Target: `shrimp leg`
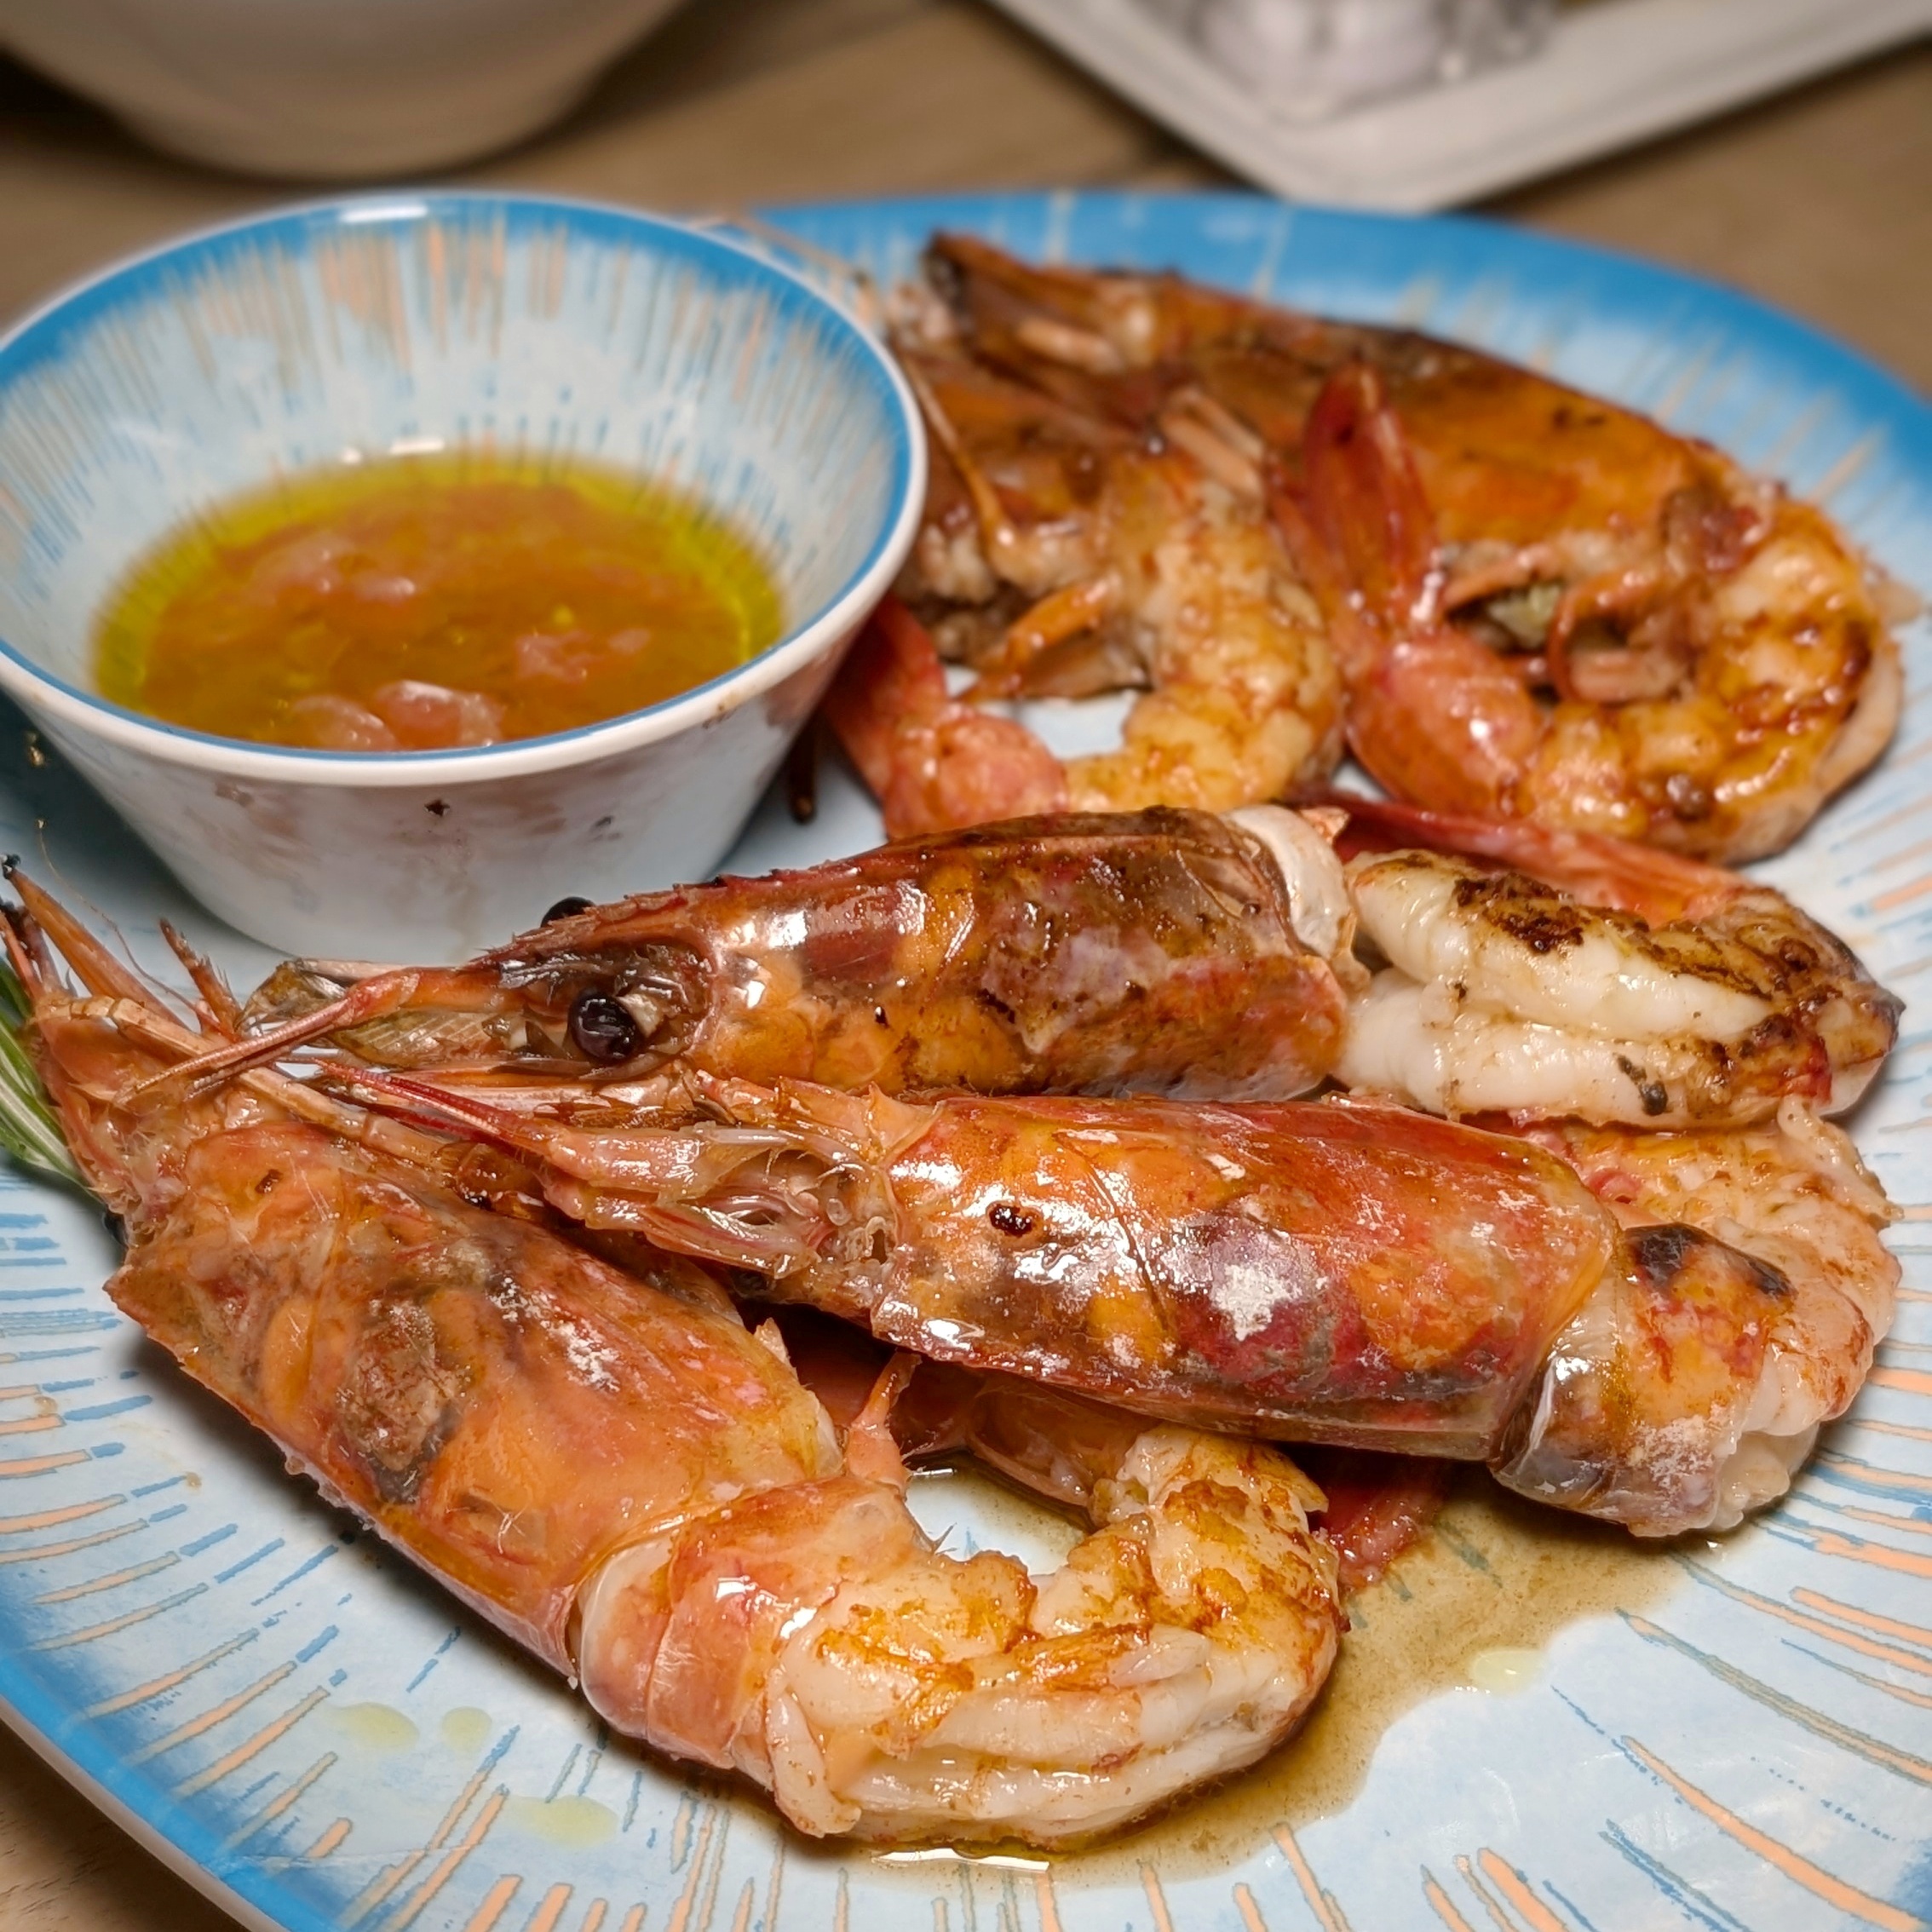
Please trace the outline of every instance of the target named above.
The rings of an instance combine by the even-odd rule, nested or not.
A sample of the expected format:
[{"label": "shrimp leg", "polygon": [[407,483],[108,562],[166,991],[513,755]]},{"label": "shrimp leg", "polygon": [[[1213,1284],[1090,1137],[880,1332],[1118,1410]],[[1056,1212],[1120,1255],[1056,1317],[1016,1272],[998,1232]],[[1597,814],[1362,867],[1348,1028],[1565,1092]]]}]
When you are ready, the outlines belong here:
[{"label": "shrimp leg", "polygon": [[[794,1366],[843,1433],[871,1424],[886,1379],[912,1365],[890,1394],[884,1417],[895,1452],[910,1462],[968,1454],[1020,1487],[1077,1512],[1090,1512],[1098,1489],[1120,1464],[1124,1451],[1146,1424],[1130,1412],[1016,1377],[987,1374],[893,1352],[848,1323],[831,1320],[797,1304],[785,1304],[771,1316]],[[1319,1448],[1297,1452],[1303,1467],[1317,1467],[1324,1501],[1317,1516],[1318,1533],[1336,1551],[1339,1586],[1346,1596],[1371,1585],[1428,1530],[1446,1495],[1450,1465],[1440,1459]]]}]

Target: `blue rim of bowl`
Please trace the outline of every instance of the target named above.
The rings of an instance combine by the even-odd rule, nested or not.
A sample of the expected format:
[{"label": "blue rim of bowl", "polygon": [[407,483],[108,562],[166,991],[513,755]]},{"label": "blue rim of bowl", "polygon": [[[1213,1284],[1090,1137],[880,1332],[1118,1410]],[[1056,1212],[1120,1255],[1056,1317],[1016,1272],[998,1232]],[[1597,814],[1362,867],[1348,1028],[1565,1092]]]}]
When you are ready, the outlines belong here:
[{"label": "blue rim of bowl", "polygon": [[61,290],[0,335],[0,400],[20,376],[63,354],[77,336],[124,302],[146,298],[172,269],[205,252],[225,256],[277,234],[299,239],[332,228],[414,224],[439,216],[497,212],[529,224],[555,218],[599,240],[637,239],[641,233],[673,253],[738,263],[748,280],[767,279],[837,319],[871,371],[885,404],[893,465],[887,513],[867,554],[832,596],[762,652],[713,679],[653,704],[572,730],[487,746],[423,751],[343,753],[233,739],[167,724],[51,675],[0,634],[0,687],[17,700],[37,702],[64,722],[167,762],[241,779],[376,789],[491,780],[536,774],[620,755],[721,719],[813,660],[860,623],[889,588],[916,535],[924,501],[928,457],[923,420],[910,387],[888,349],[843,302],[760,247],[730,237],[715,222],[683,221],[592,199],[492,191],[388,189],[292,204],[188,233],[113,262]]}]

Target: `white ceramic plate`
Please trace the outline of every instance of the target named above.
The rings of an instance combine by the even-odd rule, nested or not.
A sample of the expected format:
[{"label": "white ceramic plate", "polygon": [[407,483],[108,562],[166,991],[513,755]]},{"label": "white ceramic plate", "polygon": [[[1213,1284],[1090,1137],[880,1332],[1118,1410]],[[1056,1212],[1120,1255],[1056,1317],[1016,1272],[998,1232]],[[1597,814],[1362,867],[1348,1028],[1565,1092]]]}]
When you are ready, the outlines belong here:
[{"label": "white ceramic plate", "polygon": [[[110,1308],[99,1287],[115,1256],[96,1216],[72,1197],[9,1177],[0,1201],[0,1699],[28,1739],[193,1880],[255,1924],[508,1932],[734,1932],[934,1928],[935,1932],[1791,1932],[1859,1924],[1902,1932],[1932,1923],[1932,1163],[1923,1096],[1929,1036],[1914,1009],[1891,1073],[1855,1124],[1860,1143],[1901,1205],[1908,1291],[1871,1385],[1781,1507],[1723,1543],[1642,1554],[1551,1515],[1459,1499],[1435,1543],[1366,1599],[1326,1714],[1268,1771],[1107,1853],[1058,1860],[883,1859],[790,1836],[762,1803],[608,1739],[579,1702],[281,1471],[274,1451],[184,1379]],[[1416,320],[1530,359],[1702,432],[1819,497],[1907,582],[1932,584],[1932,411],[1850,354],[1747,301],[1660,271],[1485,225],[1294,212],[1250,197],[1055,196],[856,204],[788,214],[799,234],[888,277],[904,272],[934,224],[965,227],[1038,254],[1157,264],[1338,312]],[[1932,969],[1932,687],[1923,623],[1908,632],[1912,704],[1888,760],[1768,871],[1913,998]],[[158,967],[155,915],[175,917],[248,984],[268,959],[197,913],[65,768],[32,757],[14,719],[0,727],[0,834],[71,896],[118,920],[137,957]],[[808,861],[870,842],[877,821],[849,781],[831,772],[819,820],[801,830],[770,804],[733,860],[742,870]],[[954,1538],[1050,1546],[1022,1510],[945,1479],[918,1486],[916,1506]],[[1041,709],[1062,736],[1092,736],[1107,714]]]}]

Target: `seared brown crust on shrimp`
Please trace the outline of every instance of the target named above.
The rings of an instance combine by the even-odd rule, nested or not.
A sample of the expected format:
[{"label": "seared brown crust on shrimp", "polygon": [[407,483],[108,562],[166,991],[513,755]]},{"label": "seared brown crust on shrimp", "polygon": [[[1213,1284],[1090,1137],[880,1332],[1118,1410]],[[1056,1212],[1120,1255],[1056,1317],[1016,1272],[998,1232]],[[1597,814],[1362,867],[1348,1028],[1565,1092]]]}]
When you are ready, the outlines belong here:
[{"label": "seared brown crust on shrimp", "polygon": [[1862,1095],[1892,1049],[1900,1006],[1842,942],[1776,890],[1711,865],[1598,835],[1366,800],[1337,798],[1351,816],[1344,832],[1350,900],[1364,940],[1383,963],[1353,999],[1337,1077],[1350,1086],[1454,1116],[1504,1112],[1519,1120],[1568,1116],[1660,1127],[1751,1124],[1796,1099],[1824,1113],[1843,1113]]},{"label": "seared brown crust on shrimp", "polygon": [[1789,844],[1829,796],[1874,761],[1895,730],[1903,688],[1899,658],[1869,568],[1826,518],[1703,446],[1672,437],[1643,419],[1482,359],[1446,352],[1425,381],[1354,362],[1336,371],[1309,418],[1302,453],[1302,483],[1277,497],[1283,525],[1326,612],[1349,690],[1349,744],[1373,774],[1400,796],[1446,809],[1509,814],[1739,863]]}]

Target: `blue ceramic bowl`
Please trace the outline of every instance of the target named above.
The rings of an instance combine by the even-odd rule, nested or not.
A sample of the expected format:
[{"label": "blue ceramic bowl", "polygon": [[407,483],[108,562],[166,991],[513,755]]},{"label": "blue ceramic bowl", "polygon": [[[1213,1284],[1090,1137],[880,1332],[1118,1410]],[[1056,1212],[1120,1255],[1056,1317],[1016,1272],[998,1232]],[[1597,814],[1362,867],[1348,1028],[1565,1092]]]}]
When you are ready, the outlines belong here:
[{"label": "blue ceramic bowl", "polygon": [[[61,296],[0,340],[0,682],[202,901],[244,932],[285,950],[371,957],[456,956],[529,923],[564,892],[604,897],[705,874],[728,848],[860,623],[892,581],[915,534],[924,490],[925,450],[916,404],[885,350],[839,305],[784,267],[722,235],[617,209],[481,193],[365,196],[267,214],[124,262]],[[649,709],[572,733],[480,750],[348,756],[243,743],[181,730],[106,702],[90,687],[90,623],[125,567],[170,528],[225,497],[286,473],[381,453],[468,445],[599,458],[694,492],[758,546],[776,578],[787,622],[781,641],[729,675]]]}]

